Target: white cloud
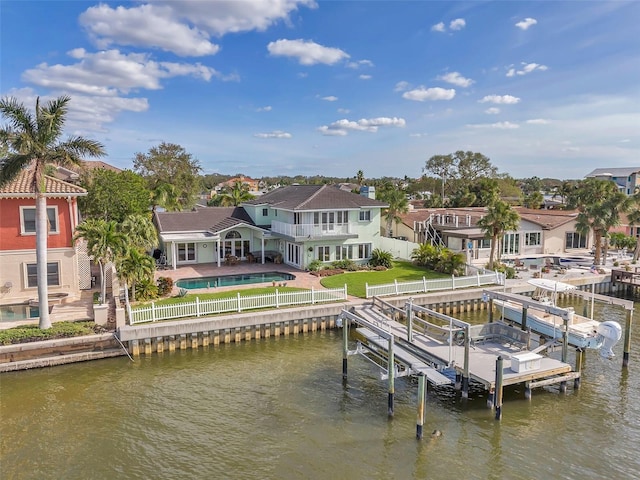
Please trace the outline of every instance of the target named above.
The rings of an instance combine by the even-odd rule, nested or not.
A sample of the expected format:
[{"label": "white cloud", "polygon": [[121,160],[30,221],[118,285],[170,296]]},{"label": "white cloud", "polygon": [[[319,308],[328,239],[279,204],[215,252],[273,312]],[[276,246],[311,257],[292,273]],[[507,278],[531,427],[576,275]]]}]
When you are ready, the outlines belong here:
[{"label": "white cloud", "polygon": [[428,136],[428,133],[413,133],[409,135],[409,137],[414,138],[419,138]]},{"label": "white cloud", "polygon": [[529,63],[521,62],[522,68],[518,70],[512,67],[510,67],[506,75],[508,77],[512,77],[516,75],[522,76],[537,70],[544,71],[548,70],[547,66],[535,63]]},{"label": "white cloud", "polygon": [[345,63],[348,68],[357,69],[361,67],[372,67],[375,65],[369,60],[366,59],[362,60],[349,62]]},{"label": "white cloud", "polygon": [[520,102],[520,98],[509,95],[488,95],[484,97],[478,102],[483,103],[488,103],[486,102],[497,104],[516,104]]},{"label": "white cloud", "polygon": [[255,110],[258,112],[268,112],[272,110],[272,106],[266,106],[264,107],[260,107]]},{"label": "white cloud", "polygon": [[406,99],[415,101],[436,100],[452,100],[455,96],[455,89],[446,89],[438,87],[429,88],[419,87],[419,88],[406,92],[401,96]]},{"label": "white cloud", "polygon": [[327,126],[322,126],[317,129],[324,135],[333,136],[343,136],[347,135],[349,131],[365,131],[375,133],[379,127],[392,126],[403,127],[407,124],[403,118],[393,117],[376,117],[378,118],[362,119],[355,121],[344,119],[339,120]]},{"label": "white cloud", "polygon": [[282,131],[278,130],[267,133],[258,133],[254,134],[254,137],[259,138],[267,139],[271,139],[275,138],[278,139],[288,139],[292,138],[292,134]]},{"label": "white cloud", "polygon": [[405,81],[399,81],[401,82],[397,82],[395,86],[394,91],[398,92],[407,90],[408,86],[409,88],[409,83]]},{"label": "white cloud", "polygon": [[364,80],[368,80],[372,78],[372,76],[370,75],[361,74],[363,75],[359,75],[359,79]]},{"label": "white cloud", "polygon": [[440,80],[465,88],[471,86],[474,82],[474,80],[463,77],[459,72],[451,72],[444,75],[437,77]]},{"label": "white cloud", "polygon": [[492,115],[499,114],[501,110],[500,109],[500,108],[495,107],[491,107],[485,110],[486,115],[487,114]]},{"label": "white cloud", "polygon": [[506,121],[504,122],[500,122],[489,124],[470,124],[466,126],[474,128],[479,128],[502,129],[518,129],[520,125]]},{"label": "white cloud", "polygon": [[536,24],[537,24],[537,20],[533,18],[528,17],[521,21],[516,23],[515,26],[523,30],[527,30],[530,27]]},{"label": "white cloud", "polygon": [[329,102],[333,102],[338,100],[338,97],[334,96],[325,96],[327,97],[322,97],[322,100],[329,101]]},{"label": "white cloud", "polygon": [[74,49],[68,55],[81,61],[71,65],[49,65],[43,62],[32,69],[25,70],[21,78],[27,82],[52,89],[85,94],[111,96],[120,93],[128,94],[131,90],[141,88],[152,90],[162,89],[160,79],[180,76],[191,76],[208,81],[214,76],[221,77],[221,75],[213,69],[197,63],[193,64],[151,61],[148,55],[136,53],[124,54],[115,49],[90,54],[83,49]]},{"label": "white cloud", "polygon": [[337,112],[342,114],[346,114],[350,113],[350,110],[348,109],[343,108],[339,108],[338,107]]},{"label": "white cloud", "polygon": [[446,28],[444,23],[443,22],[439,22],[439,23],[434,25],[431,27],[431,31],[444,32],[446,31]]},{"label": "white cloud", "polygon": [[297,58],[300,64],[309,66],[320,63],[328,65],[332,65],[342,60],[350,57],[347,53],[337,48],[326,47],[311,41],[305,41],[300,39],[294,40],[281,39],[274,42],[270,42],[267,47],[270,54],[274,56],[284,56]]},{"label": "white cloud", "polygon": [[103,4],[89,8],[80,15],[80,22],[101,49],[114,45],[125,45],[160,48],[184,56],[198,56],[215,54],[219,50],[219,46],[208,41],[210,36],[220,37],[228,33],[257,30],[263,31],[280,20],[287,21],[291,12],[303,5],[313,9],[317,6],[314,0],[280,0],[267,2],[259,0],[206,2],[194,0],[171,0],[155,3],[149,3],[129,8],[121,6],[113,8]]},{"label": "white cloud", "polygon": [[526,121],[527,124],[542,125],[551,123],[548,120],[540,118],[536,119],[531,119]]},{"label": "white cloud", "polygon": [[450,22],[449,27],[450,29],[455,31],[460,30],[466,26],[466,23],[464,19],[460,18],[459,18]]}]

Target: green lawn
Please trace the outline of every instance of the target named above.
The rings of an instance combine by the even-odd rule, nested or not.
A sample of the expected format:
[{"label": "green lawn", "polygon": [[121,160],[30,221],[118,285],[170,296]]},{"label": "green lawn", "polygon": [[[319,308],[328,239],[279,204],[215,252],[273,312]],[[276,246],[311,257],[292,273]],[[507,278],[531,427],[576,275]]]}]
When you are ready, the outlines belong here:
[{"label": "green lawn", "polygon": [[[306,289],[291,287],[259,287],[237,290],[233,290],[218,292],[207,293],[189,294],[182,297],[172,297],[159,299],[154,302],[156,306],[163,305],[167,305],[188,302],[194,302],[197,296],[200,301],[225,298],[236,297],[239,292],[242,297],[257,295],[270,294],[274,293],[276,289],[280,292],[286,292],[301,291]],[[150,306],[152,302],[146,302],[142,303],[137,303],[131,307],[133,308],[140,308]]]},{"label": "green lawn", "polygon": [[392,283],[396,280],[400,282],[421,280],[424,276],[426,279],[443,278],[448,278],[450,275],[443,274],[417,266],[410,262],[394,261],[393,268],[383,271],[369,271],[347,272],[346,273],[322,278],[320,283],[327,288],[341,288],[346,284],[349,295],[365,298],[366,294],[365,284],[374,285],[387,284]]}]

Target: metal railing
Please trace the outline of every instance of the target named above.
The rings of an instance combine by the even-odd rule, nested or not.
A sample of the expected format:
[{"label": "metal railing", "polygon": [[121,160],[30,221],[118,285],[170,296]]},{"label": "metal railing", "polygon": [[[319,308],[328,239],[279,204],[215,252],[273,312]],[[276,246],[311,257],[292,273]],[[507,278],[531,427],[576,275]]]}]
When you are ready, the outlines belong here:
[{"label": "metal railing", "polygon": [[354,229],[351,224],[347,223],[337,224],[291,224],[278,221],[272,221],[271,228],[272,232],[286,235],[292,237],[303,237],[307,238],[336,236],[352,234]]},{"label": "metal railing", "polygon": [[277,290],[272,294],[267,294],[247,296],[243,296],[238,292],[236,296],[222,299],[201,300],[197,296],[195,301],[166,305],[157,305],[153,302],[148,307],[135,308],[131,307],[128,309],[130,325],[164,320],[203,316],[234,312],[241,312],[247,310],[269,308],[278,308],[287,306],[310,305],[321,303],[335,302],[347,300],[347,285],[342,288],[317,290],[293,291],[281,292]]},{"label": "metal railing", "polygon": [[425,293],[430,291],[447,290],[452,290],[462,288],[480,287],[486,285],[499,284],[503,284],[504,280],[503,276],[498,272],[489,272],[482,274],[478,272],[476,275],[461,277],[454,277],[427,280],[424,276],[420,281],[402,282],[395,281],[391,284],[376,285],[370,286],[366,283],[366,298],[394,295],[399,295],[419,293]]}]

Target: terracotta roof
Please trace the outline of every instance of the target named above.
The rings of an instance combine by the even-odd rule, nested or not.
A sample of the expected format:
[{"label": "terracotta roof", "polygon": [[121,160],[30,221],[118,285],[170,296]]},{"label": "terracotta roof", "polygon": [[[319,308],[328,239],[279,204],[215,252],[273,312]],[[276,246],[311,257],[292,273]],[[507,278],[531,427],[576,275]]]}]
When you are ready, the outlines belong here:
[{"label": "terracotta roof", "polygon": [[[0,196],[4,197],[31,196],[35,196],[35,189],[33,185],[33,170],[23,170],[13,179],[0,188]],[[86,190],[78,186],[71,184],[50,176],[44,175],[46,196],[52,197],[55,196],[79,196],[87,194]]]},{"label": "terracotta roof", "polygon": [[387,204],[378,200],[369,198],[365,196],[344,191],[334,186],[328,185],[293,185],[279,188],[263,195],[258,198],[244,203],[251,205],[269,205],[275,208],[286,210],[322,210],[355,209],[370,207],[385,208]]},{"label": "terracotta roof", "polygon": [[255,225],[244,209],[240,207],[208,207],[193,211],[171,212],[156,212],[155,217],[156,223],[161,233],[174,232],[184,232],[207,231],[215,233],[231,228],[237,225]]}]

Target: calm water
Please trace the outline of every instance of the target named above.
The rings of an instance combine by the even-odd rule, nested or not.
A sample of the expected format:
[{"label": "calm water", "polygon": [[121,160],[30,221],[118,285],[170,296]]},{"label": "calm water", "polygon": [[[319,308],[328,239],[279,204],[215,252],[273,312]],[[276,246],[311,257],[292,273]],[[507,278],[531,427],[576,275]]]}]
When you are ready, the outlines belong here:
[{"label": "calm water", "polygon": [[176,286],[181,288],[190,289],[210,288],[270,282],[282,282],[295,279],[294,275],[282,272],[266,272],[260,273],[255,273],[193,278],[180,280],[176,281]]},{"label": "calm water", "polygon": [[16,304],[12,305],[6,305],[0,306],[0,321],[12,321],[30,319],[39,317],[39,308],[35,307],[25,304]]},{"label": "calm water", "polygon": [[[138,359],[134,364],[125,358],[1,375],[0,380],[1,479],[134,479],[153,478],[236,479],[622,479],[638,478],[640,430],[640,332],[633,341],[630,370],[621,374],[621,343],[614,361],[602,360],[596,352],[589,352],[581,389],[561,396],[555,389],[535,390],[532,401],[525,401],[521,391],[507,393],[501,422],[496,422],[482,392],[475,392],[467,402],[447,390],[429,391],[425,431],[442,430],[442,438],[415,441],[416,381],[397,380],[395,418],[387,419],[387,392],[372,365],[358,357],[349,357],[349,380],[344,386],[341,377],[341,330],[177,353]],[[624,316],[608,307],[609,314]]]}]

